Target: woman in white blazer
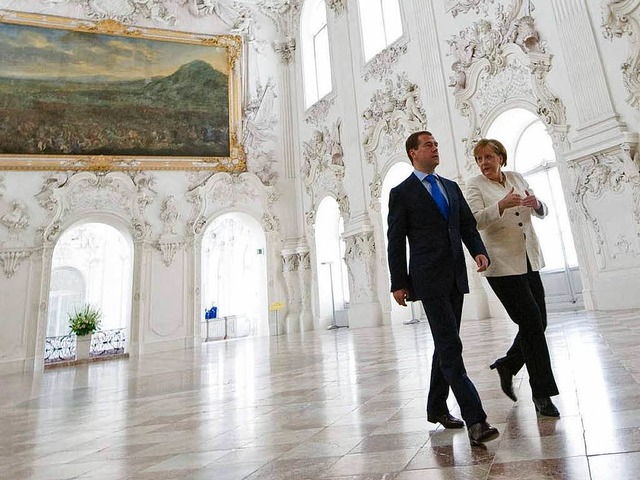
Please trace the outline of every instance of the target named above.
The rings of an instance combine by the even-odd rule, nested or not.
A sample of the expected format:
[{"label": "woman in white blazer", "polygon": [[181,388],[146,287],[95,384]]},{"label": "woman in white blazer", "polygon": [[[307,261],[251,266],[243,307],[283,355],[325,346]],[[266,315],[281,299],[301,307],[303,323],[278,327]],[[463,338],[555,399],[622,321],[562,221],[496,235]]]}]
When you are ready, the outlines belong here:
[{"label": "woman in white blazer", "polygon": [[513,377],[525,364],[528,370],[535,408],[541,415],[559,417],[559,412],[549,397],[559,394],[553,373],[544,332],[547,324],[544,288],[538,271],[545,265],[538,239],[531,222],[531,215],[544,219],[548,212],[547,206],[536,197],[524,178],[518,172],[502,171],[507,159],[506,149],[499,141],[491,139],[481,139],[474,149],[474,157],[482,174],[470,179],[467,184],[467,201],[478,223],[478,227],[492,262],[483,274],[510,317],[520,328],[507,354],[493,363],[490,369],[496,369],[499,375],[502,391],[513,400],[517,400],[513,390]]}]

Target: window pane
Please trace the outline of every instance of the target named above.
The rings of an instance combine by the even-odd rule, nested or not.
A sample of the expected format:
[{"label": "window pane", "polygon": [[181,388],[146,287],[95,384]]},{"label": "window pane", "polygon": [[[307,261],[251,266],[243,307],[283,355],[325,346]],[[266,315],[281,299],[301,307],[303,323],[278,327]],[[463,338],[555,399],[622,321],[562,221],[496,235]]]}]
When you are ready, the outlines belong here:
[{"label": "window pane", "polygon": [[[543,219],[532,217],[532,222],[541,245],[545,261],[545,267],[541,271],[564,269],[565,265],[563,254],[562,243],[559,227],[554,213],[550,210],[549,215]],[[533,175],[526,176],[526,179],[536,195],[550,207],[553,205],[551,187],[549,183],[545,172],[540,172]]]},{"label": "window pane", "polygon": [[386,47],[402,36],[402,24],[399,4],[398,0],[382,0],[382,9],[383,13],[386,42]]},{"label": "window pane", "polygon": [[541,121],[537,121],[526,129],[523,133],[518,144],[516,154],[517,164],[514,169],[522,173],[526,173],[544,162],[555,162],[555,157],[551,137],[546,131],[544,125]]},{"label": "window pane", "polygon": [[550,205],[550,209],[553,208],[555,212],[551,211],[550,214],[556,213],[558,218],[559,226],[564,244],[567,261],[569,267],[574,267],[578,266],[577,256],[575,248],[574,241],[571,231],[569,219],[559,175],[557,168],[553,168],[548,171],[553,197],[553,205]]},{"label": "window pane", "polygon": [[360,14],[363,41],[363,45],[365,61],[369,60],[378,53],[385,48],[385,39],[381,32],[384,32],[384,25],[380,0],[359,0]]},{"label": "window pane", "polygon": [[303,43],[303,47],[302,51],[303,57],[304,93],[305,91],[305,106],[309,107],[319,99],[317,87],[314,52],[312,40],[310,38],[309,41]]},{"label": "window pane", "polygon": [[316,75],[317,79],[317,94],[318,98],[322,98],[332,90],[331,75],[331,69],[328,36],[328,30],[326,26],[316,35],[314,40],[315,46]]}]

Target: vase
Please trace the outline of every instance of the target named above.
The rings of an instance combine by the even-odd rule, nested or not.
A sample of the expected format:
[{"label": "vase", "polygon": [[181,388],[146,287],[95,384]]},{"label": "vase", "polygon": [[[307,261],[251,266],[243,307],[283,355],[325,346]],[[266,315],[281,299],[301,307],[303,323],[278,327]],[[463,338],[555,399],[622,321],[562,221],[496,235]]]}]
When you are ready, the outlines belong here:
[{"label": "vase", "polygon": [[78,336],[76,338],[76,360],[87,359],[89,358],[91,342],[91,334],[86,335]]}]

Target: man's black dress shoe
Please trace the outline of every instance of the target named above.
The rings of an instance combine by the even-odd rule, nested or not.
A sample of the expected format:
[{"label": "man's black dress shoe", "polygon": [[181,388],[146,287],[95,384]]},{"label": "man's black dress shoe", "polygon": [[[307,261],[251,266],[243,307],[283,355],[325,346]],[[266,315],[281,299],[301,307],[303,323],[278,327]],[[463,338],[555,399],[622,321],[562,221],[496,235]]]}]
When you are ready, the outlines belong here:
[{"label": "man's black dress shoe", "polygon": [[471,425],[468,429],[468,435],[472,446],[480,446],[489,441],[496,439],[499,435],[499,431],[495,428],[491,426],[488,422],[484,421]]},{"label": "man's black dress shoe", "polygon": [[540,415],[552,417],[560,417],[560,413],[549,397],[543,397],[541,398],[533,398],[534,405],[536,410]]},{"label": "man's black dress shoe", "polygon": [[513,376],[506,367],[496,362],[490,365],[491,370],[496,369],[499,375],[501,388],[508,397],[514,401],[518,401],[513,390],[513,383],[512,385]]},{"label": "man's black dress shoe", "polygon": [[449,412],[441,415],[427,416],[428,422],[433,423],[439,423],[446,429],[458,429],[464,427],[464,422],[461,420],[453,416]]}]

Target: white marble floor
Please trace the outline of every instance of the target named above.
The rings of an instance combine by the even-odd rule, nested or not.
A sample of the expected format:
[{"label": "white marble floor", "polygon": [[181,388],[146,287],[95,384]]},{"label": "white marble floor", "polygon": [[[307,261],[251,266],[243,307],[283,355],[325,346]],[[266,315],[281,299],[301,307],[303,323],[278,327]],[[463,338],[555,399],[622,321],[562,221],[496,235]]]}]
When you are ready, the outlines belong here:
[{"label": "white marble floor", "polygon": [[[322,479],[385,480],[446,479],[639,479],[640,469],[640,311],[552,314],[547,332],[555,373],[562,394],[553,399],[563,415],[557,420],[535,416],[525,369],[516,379],[518,402],[514,403],[500,391],[497,374],[487,367],[507,347],[515,327],[506,319],[466,321],[463,325],[464,356],[469,374],[479,390],[491,423],[500,429],[501,437],[482,448],[470,447],[465,430],[448,430],[425,422],[425,404],[432,346],[427,323],[355,330],[317,331],[291,336],[252,338],[205,344],[196,349],[47,370],[43,374],[0,376],[0,479],[152,479],[211,480]],[[449,398],[452,412],[459,412],[453,397]]]}]

